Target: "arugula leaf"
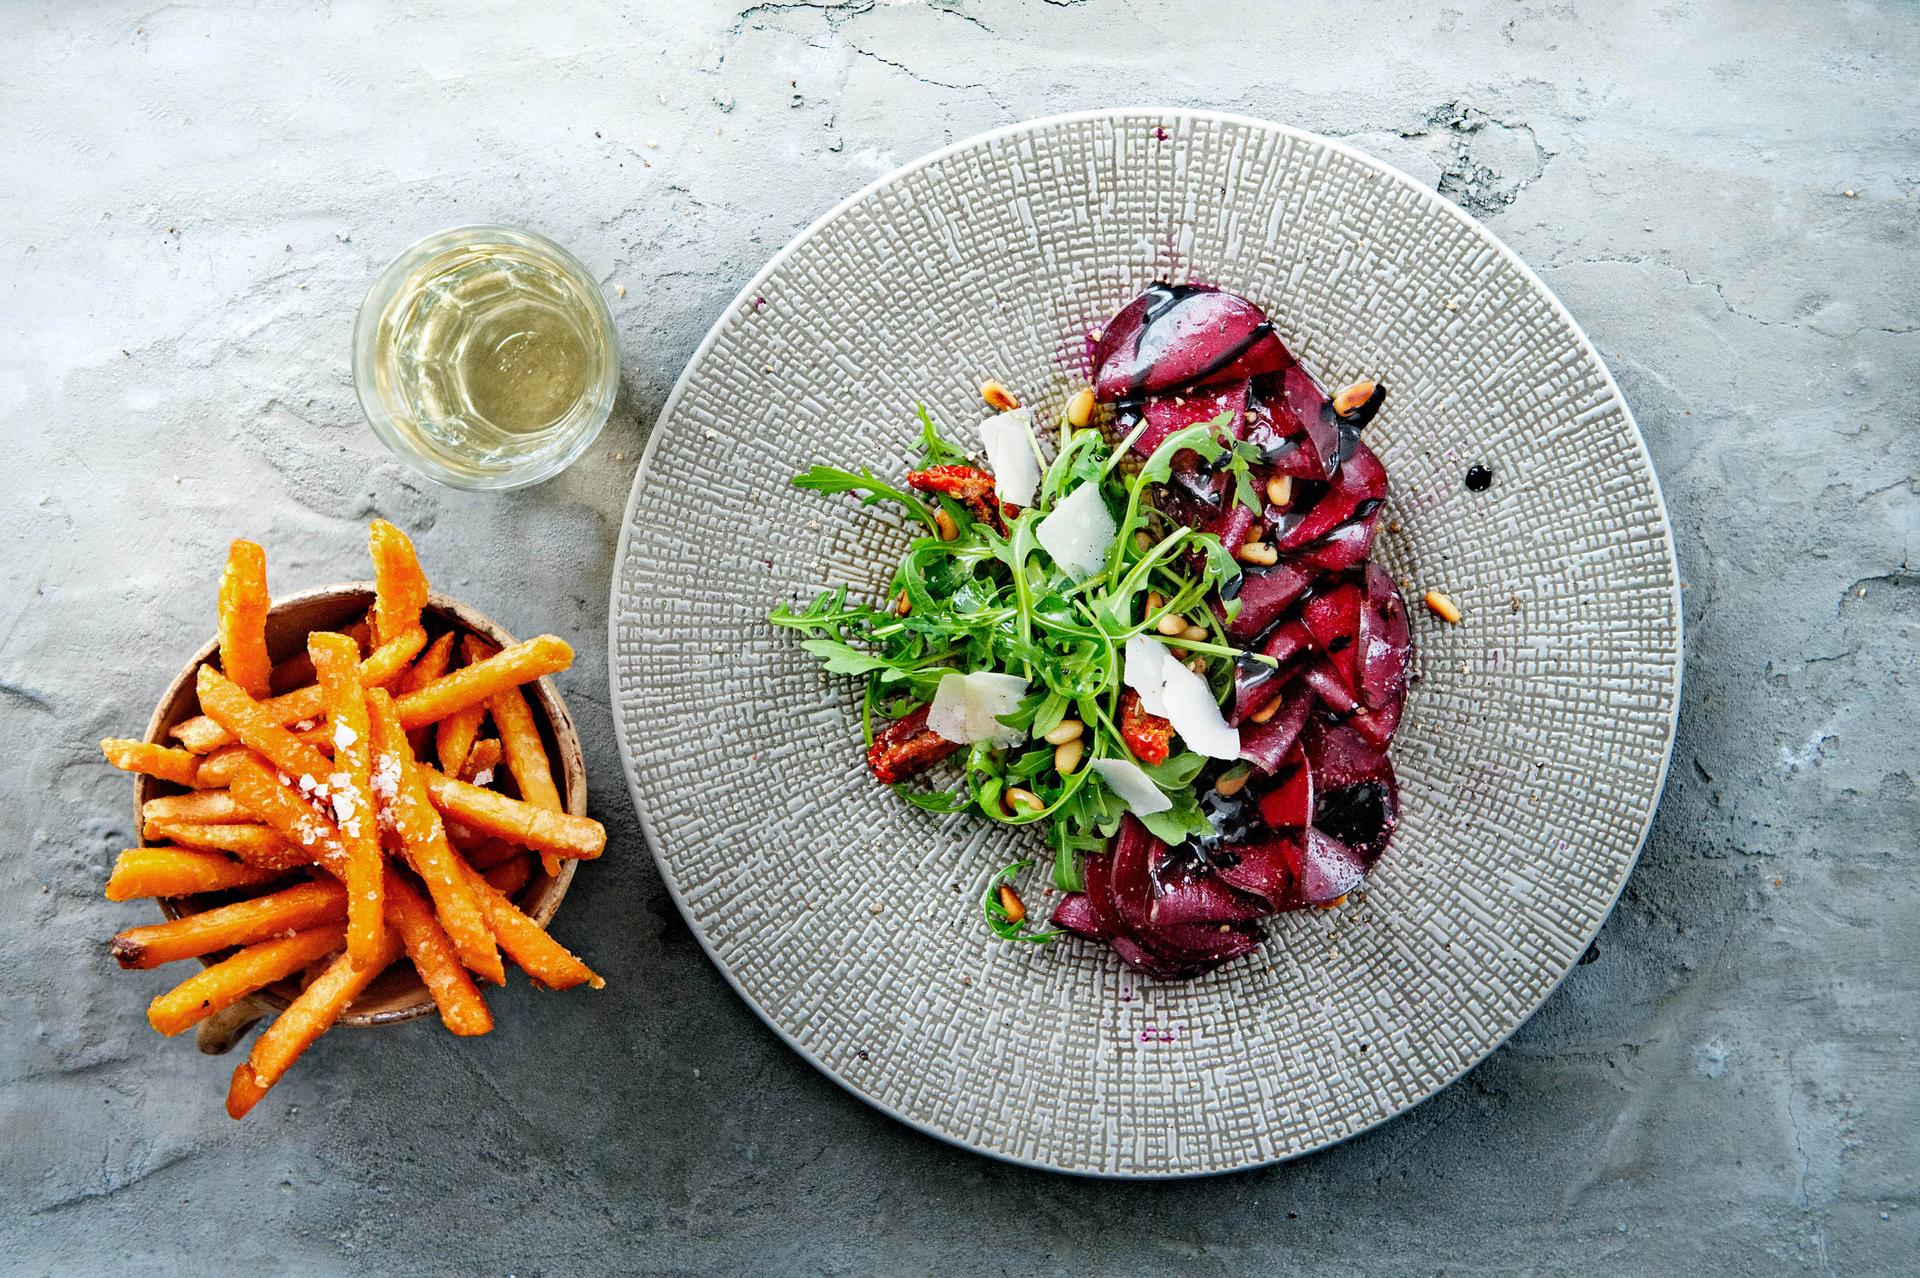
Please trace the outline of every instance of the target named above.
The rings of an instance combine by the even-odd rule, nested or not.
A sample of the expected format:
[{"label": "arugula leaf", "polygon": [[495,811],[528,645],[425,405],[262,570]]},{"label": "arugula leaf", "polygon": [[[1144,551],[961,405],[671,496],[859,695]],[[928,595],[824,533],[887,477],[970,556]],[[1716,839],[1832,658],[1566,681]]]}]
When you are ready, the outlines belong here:
[{"label": "arugula leaf", "polygon": [[889,500],[905,506],[912,514],[937,532],[938,526],[934,516],[921,501],[909,492],[880,480],[864,467],[857,472],[816,464],[806,472],[791,479],[792,486],[805,490],[826,493],[864,493],[861,503],[865,507]]},{"label": "arugula leaf", "polygon": [[963,465],[970,463],[964,451],[948,442],[940,433],[937,426],[924,404],[916,404],[916,413],[921,424],[923,447],[921,462],[921,470],[936,465]]},{"label": "arugula leaf", "polygon": [[1018,923],[1013,920],[1000,900],[1000,888],[1010,887],[1020,871],[1032,865],[1032,859],[1017,861],[999,871],[990,879],[982,896],[981,903],[988,927],[1003,940],[1034,944],[1045,944],[1060,940],[1069,934],[1057,928],[1041,932],[1029,932],[1030,916],[1024,916]]},{"label": "arugula leaf", "polygon": [[896,669],[894,663],[886,659],[865,653],[842,641],[825,638],[802,640],[801,647],[824,661],[827,673],[851,675],[865,674],[871,671],[887,671]]}]

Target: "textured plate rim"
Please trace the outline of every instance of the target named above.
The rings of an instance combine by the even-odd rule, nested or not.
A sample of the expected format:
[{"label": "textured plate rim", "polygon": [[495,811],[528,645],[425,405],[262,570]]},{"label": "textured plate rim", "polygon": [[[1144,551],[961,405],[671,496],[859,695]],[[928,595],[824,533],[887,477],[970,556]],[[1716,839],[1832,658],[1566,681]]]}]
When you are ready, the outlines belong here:
[{"label": "textured plate rim", "polygon": [[1589,948],[1617,905],[1645,847],[1669,777],[1683,695],[1686,650],[1679,568],[1671,519],[1657,471],[1636,417],[1603,357],[1574,316],[1532,268],[1481,221],[1397,167],[1340,140],[1249,115],[1195,108],[1144,105],[1105,107],[1044,116],[996,127],[929,151],[893,169],[834,204],[781,247],[729,302],[687,361],[649,431],[622,516],[609,591],[607,654],[610,703],[624,779],[644,838],[664,885],[708,960],[759,1019],[806,1062],[856,1098],[893,1119],[950,1146],[1013,1166],[1090,1179],[1126,1181],[1171,1181],[1221,1176],[1273,1166],[1320,1153],[1403,1116],[1453,1086],[1507,1043],[1558,990],[1578,963],[1570,963],[1513,1025],[1455,1073],[1417,1099],[1338,1138],[1276,1158],[1184,1171],[1113,1171],[1059,1165],[972,1145],[864,1092],[803,1046],[756,1000],[717,953],[667,865],[656,830],[640,796],[637,769],[621,725],[618,631],[620,582],[640,493],[661,438],[660,424],[669,419],[727,324],[783,263],[846,210],[907,175],[968,149],[1028,132],[1134,115],[1220,123],[1273,132],[1336,151],[1376,170],[1418,195],[1426,206],[1452,216],[1489,245],[1544,298],[1600,372],[1604,387],[1618,404],[1650,483],[1665,541],[1675,633],[1672,699],[1661,763],[1618,889],[1583,940],[1581,950]]}]

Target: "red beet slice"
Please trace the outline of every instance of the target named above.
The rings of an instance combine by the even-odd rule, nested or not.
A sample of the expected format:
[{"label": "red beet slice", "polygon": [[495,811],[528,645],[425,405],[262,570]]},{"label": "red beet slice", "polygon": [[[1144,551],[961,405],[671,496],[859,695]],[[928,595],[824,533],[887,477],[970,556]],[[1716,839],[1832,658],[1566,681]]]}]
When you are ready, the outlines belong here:
[{"label": "red beet slice", "polygon": [[1315,543],[1349,522],[1374,517],[1387,494],[1387,476],[1376,455],[1363,444],[1356,444],[1353,454],[1341,468],[1328,488],[1313,504],[1300,521],[1281,536],[1277,548],[1284,552],[1293,551]]},{"label": "red beet slice", "polygon": [[1234,863],[1217,871],[1219,877],[1234,888],[1263,899],[1274,912],[1285,909],[1292,898],[1295,879],[1293,867],[1301,863],[1298,847],[1293,841],[1277,837],[1258,844],[1233,846],[1224,850],[1236,859]]},{"label": "red beet slice", "polygon": [[[1224,413],[1234,414],[1226,429],[1227,436],[1238,440],[1244,431],[1248,383],[1242,381],[1213,391],[1152,397],[1146,401],[1141,414],[1147,425],[1130,447],[1142,457],[1150,456],[1169,435],[1194,424],[1212,421]],[[1182,458],[1193,459],[1197,454],[1183,453]]]},{"label": "red beet slice", "polygon": [[1156,282],[1107,323],[1093,354],[1095,396],[1105,402],[1144,397],[1184,387],[1200,387],[1286,370],[1293,360],[1262,311],[1247,299],[1202,285],[1169,285]]},{"label": "red beet slice", "polygon": [[1366,866],[1352,848],[1316,829],[1308,829],[1304,843],[1291,845],[1300,859],[1296,867],[1293,899],[1300,906],[1324,905],[1333,902],[1359,886],[1366,873]]},{"label": "red beet slice", "polygon": [[1242,574],[1238,595],[1240,609],[1227,627],[1228,637],[1243,642],[1261,634],[1307,591],[1313,579],[1309,570],[1300,565],[1284,562],[1263,571],[1247,571]]},{"label": "red beet slice", "polygon": [[1314,807],[1314,781],[1313,770],[1305,750],[1296,742],[1276,774],[1276,783],[1259,797],[1257,805],[1262,817],[1273,830],[1280,831],[1302,829],[1310,824]]},{"label": "red beet slice", "polygon": [[1356,688],[1363,704],[1375,711],[1404,698],[1410,650],[1410,635],[1406,606],[1390,576],[1379,564],[1369,563],[1365,576],[1366,597],[1354,646],[1357,655],[1358,673]]},{"label": "red beet slice", "polygon": [[1341,582],[1328,588],[1324,587],[1307,600],[1301,609],[1301,620],[1333,671],[1350,690],[1357,684],[1357,644],[1364,598],[1358,582]]},{"label": "red beet slice", "polygon": [[1285,703],[1274,717],[1264,724],[1248,724],[1241,728],[1241,758],[1251,763],[1263,773],[1272,773],[1279,769],[1307,722],[1314,700],[1306,689],[1295,682],[1282,691]]},{"label": "red beet slice", "polygon": [[1342,462],[1342,436],[1329,396],[1303,366],[1295,364],[1285,369],[1272,398],[1273,417],[1276,428],[1284,437],[1302,439],[1304,460],[1313,466],[1306,474],[1323,479],[1331,479]]},{"label": "red beet slice", "polygon": [[1365,871],[1379,858],[1398,823],[1398,781],[1388,755],[1349,726],[1313,724],[1304,736],[1303,747],[1313,771],[1315,788],[1313,825],[1317,831],[1351,849]]},{"label": "red beet slice", "polygon": [[1055,926],[1092,940],[1104,940],[1109,934],[1103,925],[1099,912],[1085,892],[1072,892],[1063,897],[1052,913],[1051,922]]}]

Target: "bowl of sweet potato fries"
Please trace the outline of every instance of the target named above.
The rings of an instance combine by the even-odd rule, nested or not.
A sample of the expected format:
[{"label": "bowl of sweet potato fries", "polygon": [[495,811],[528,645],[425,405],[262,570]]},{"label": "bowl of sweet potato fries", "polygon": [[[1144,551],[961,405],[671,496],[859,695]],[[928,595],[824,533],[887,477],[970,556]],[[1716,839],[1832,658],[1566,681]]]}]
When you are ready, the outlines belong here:
[{"label": "bowl of sweet potato fries", "polygon": [[234,1073],[226,1107],[241,1118],[331,1025],[383,1026],[435,1013],[455,1035],[478,1035],[493,1028],[480,983],[504,984],[508,960],[548,990],[605,982],[546,932],[581,862],[602,854],[606,832],[586,814],[585,772],[573,719],[548,676],[568,666],[572,649],[550,634],[519,643],[482,613],[431,591],[408,538],[395,526],[376,520],[369,533],[376,577],[269,600],[262,548],[234,541],[219,588],[217,636],[196,654],[158,703],[143,740],[105,739],[108,762],[133,773],[140,846],[120,852],[105,891],[110,900],[156,899],[166,919],[116,934],[110,951],[123,968],[140,969],[196,958],[202,969],[151,1002],[148,1020],[167,1036],[197,1027],[202,1050],[221,1052],[262,1015],[278,1013]]}]

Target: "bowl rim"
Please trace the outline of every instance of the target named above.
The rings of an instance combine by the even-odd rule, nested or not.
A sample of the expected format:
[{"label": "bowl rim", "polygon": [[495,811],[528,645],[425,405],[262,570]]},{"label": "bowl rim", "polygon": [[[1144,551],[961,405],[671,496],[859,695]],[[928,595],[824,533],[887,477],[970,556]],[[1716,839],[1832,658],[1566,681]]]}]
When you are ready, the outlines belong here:
[{"label": "bowl rim", "polygon": [[[566,812],[586,816],[588,798],[584,758],[578,731],[566,702],[550,679],[544,676],[523,688],[531,688],[530,706],[549,731],[557,748],[558,782]],[[168,746],[168,732],[181,718],[168,716],[168,708],[181,703],[202,665],[217,664],[218,635],[203,644],[164,689],[150,716],[143,740]],[[430,590],[425,609],[451,622],[458,633],[472,632],[502,648],[518,641],[509,632],[482,612],[450,596]],[[373,602],[376,583],[367,579],[314,587],[272,598],[268,618],[282,609],[324,603]],[[336,1023],[361,1029],[398,1024],[432,1014],[437,1007],[422,985],[420,998],[404,1006],[372,1012],[345,1011]],[[544,927],[552,920],[570,887],[580,861],[563,857],[559,875],[552,878],[533,900],[523,903],[529,916]],[[143,805],[156,794],[158,782],[148,775],[134,774],[134,826],[140,847],[157,846],[144,835]],[[276,1011],[284,1010],[291,1001],[277,982],[248,996]],[[182,909],[177,898],[155,898],[164,917],[170,921],[198,911]],[[198,957],[203,968],[219,962],[226,950]]]},{"label": "bowl rim", "polygon": [[1110,1170],[1060,1165],[970,1144],[863,1091],[788,1033],[745,987],[718,954],[670,870],[656,828],[641,799],[637,766],[621,726],[619,640],[621,579],[640,493],[662,438],[659,424],[670,417],[692,384],[693,375],[735,315],[794,253],[850,208],[906,176],[968,150],[1024,134],[1133,116],[1224,124],[1269,132],[1326,148],[1379,172],[1418,198],[1425,209],[1455,219],[1490,247],[1533,288],[1592,360],[1619,409],[1653,490],[1666,550],[1676,651],[1665,749],[1618,888],[1581,942],[1587,949],[1613,912],[1644,850],[1671,771],[1683,699],[1686,652],[1681,578],[1670,512],[1646,440],[1629,403],[1597,347],[1557,295],[1520,256],[1481,221],[1403,170],[1339,139],[1243,113],[1144,103],[1093,108],[1036,117],[989,129],[930,150],[894,168],[841,199],[789,239],[733,297],[690,356],[655,419],[636,469],[615,549],[609,595],[607,654],[610,705],[624,779],[643,837],[668,892],[709,961],[758,1018],[807,1063],[862,1102],[909,1127],[943,1143],[1001,1162],[1056,1174],[1102,1180],[1159,1181],[1208,1178],[1279,1165],[1343,1144],[1424,1104],[1475,1069],[1500,1048],[1550,1000],[1578,964],[1570,963],[1519,1018],[1455,1073],[1411,1103],[1322,1144],[1273,1158],[1195,1170]]}]

